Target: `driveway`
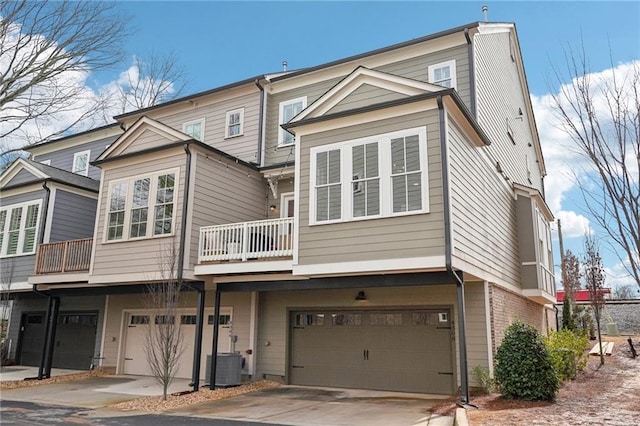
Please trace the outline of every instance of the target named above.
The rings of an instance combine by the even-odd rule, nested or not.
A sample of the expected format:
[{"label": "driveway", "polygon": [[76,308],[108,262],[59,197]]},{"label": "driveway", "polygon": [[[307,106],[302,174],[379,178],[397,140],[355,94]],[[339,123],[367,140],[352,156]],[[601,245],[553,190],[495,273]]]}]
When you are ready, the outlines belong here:
[{"label": "driveway", "polygon": [[[430,417],[429,408],[446,397],[431,395],[313,387],[283,386],[225,399],[187,406],[165,412],[161,415],[187,417],[194,421],[198,419],[216,419],[237,422],[291,425],[354,425],[380,426],[453,425],[453,417]],[[140,376],[121,376],[113,375],[93,377],[81,380],[13,389],[1,390],[0,399],[4,401],[26,401],[47,406],[75,407],[83,410],[83,418],[118,417],[122,418],[141,413],[116,410],[108,407],[114,404],[149,395],[161,395],[161,389],[152,377]],[[170,388],[170,392],[189,390],[188,381],[176,379]],[[8,376],[2,374],[1,380],[7,380]],[[23,370],[25,377],[30,376]]]}]

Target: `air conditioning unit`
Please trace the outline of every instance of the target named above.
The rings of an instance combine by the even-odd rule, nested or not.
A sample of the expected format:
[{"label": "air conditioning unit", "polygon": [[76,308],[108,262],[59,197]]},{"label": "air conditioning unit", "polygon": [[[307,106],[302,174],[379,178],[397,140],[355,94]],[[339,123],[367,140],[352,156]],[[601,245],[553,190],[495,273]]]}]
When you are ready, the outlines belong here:
[{"label": "air conditioning unit", "polygon": [[[215,386],[226,387],[233,386],[237,386],[241,384],[242,357],[240,353],[218,353],[217,358]],[[206,371],[205,384],[210,385],[210,380],[212,364],[212,356],[207,354]]]}]

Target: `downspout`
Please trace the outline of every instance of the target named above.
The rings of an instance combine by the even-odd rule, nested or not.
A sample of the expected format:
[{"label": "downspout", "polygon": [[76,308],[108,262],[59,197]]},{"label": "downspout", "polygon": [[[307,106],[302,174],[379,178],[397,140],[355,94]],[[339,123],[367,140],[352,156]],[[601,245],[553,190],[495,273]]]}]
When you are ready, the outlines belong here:
[{"label": "downspout", "polygon": [[45,233],[46,223],[48,212],[48,207],[51,193],[51,189],[47,187],[47,181],[45,180],[42,184],[43,189],[46,191],[46,196],[44,199],[42,215],[41,217],[43,218],[41,221],[43,224],[40,231],[39,239],[38,243],[40,244],[44,243],[44,239]]},{"label": "downspout", "polygon": [[446,270],[456,284],[457,294],[458,325],[461,391],[461,403],[463,406],[469,403],[468,371],[466,345],[464,295],[463,280],[452,267],[452,245],[451,226],[450,222],[451,212],[449,198],[450,190],[449,185],[446,129],[445,124],[445,114],[442,97],[440,94],[437,99],[440,133],[440,149],[442,168],[443,202],[444,226],[445,262]]},{"label": "downspout", "polygon": [[[177,277],[176,277],[179,287],[184,286],[184,264],[187,227],[187,212],[189,201],[189,194],[192,154],[189,148],[189,144],[185,143],[183,147],[185,151],[186,155],[185,180],[184,185],[181,224],[178,259]],[[200,364],[201,354],[201,344],[203,320],[203,316],[198,308],[197,323],[197,329],[195,334],[194,351],[194,363],[192,367],[192,382],[193,390],[197,392],[199,385]],[[197,287],[199,304],[204,300],[203,288]],[[192,285],[188,287],[194,288]]]},{"label": "downspout", "polygon": [[262,159],[263,137],[263,133],[264,111],[264,100],[265,96],[264,87],[260,84],[259,79],[255,79],[255,84],[260,91],[259,121],[258,126],[258,139],[257,162],[258,166],[262,166]]},{"label": "downspout", "polygon": [[476,107],[476,100],[475,77],[475,70],[473,54],[473,47],[470,35],[469,34],[469,28],[465,28],[464,33],[467,43],[467,49],[469,69],[470,93],[470,100],[471,112],[474,118],[477,120]]}]

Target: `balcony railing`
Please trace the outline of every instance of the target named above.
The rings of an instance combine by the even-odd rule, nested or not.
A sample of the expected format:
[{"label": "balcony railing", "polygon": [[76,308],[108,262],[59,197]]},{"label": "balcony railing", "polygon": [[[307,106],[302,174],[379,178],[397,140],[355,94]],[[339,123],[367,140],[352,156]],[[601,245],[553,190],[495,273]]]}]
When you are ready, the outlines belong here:
[{"label": "balcony railing", "polygon": [[200,228],[199,251],[199,263],[211,261],[224,261],[239,260],[243,261],[260,259],[293,256],[293,230],[294,218],[284,218],[238,223],[204,227]]},{"label": "balcony railing", "polygon": [[37,249],[35,272],[36,275],[55,273],[80,272],[89,270],[93,238],[58,242],[54,243],[40,244]]}]

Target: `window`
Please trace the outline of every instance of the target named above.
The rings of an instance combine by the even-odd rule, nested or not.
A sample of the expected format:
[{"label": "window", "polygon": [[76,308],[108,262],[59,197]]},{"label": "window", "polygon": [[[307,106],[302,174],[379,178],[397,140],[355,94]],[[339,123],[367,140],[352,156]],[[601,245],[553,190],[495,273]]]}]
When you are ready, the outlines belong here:
[{"label": "window", "polygon": [[130,325],[143,325],[148,324],[150,323],[150,319],[149,315],[132,315],[130,319]]},{"label": "window", "polygon": [[226,112],[226,117],[225,138],[229,138],[243,135],[244,109],[243,107],[239,109]]},{"label": "window", "polygon": [[203,141],[204,131],[204,118],[202,119],[196,120],[189,122],[183,124],[183,133],[184,133],[199,141]]},{"label": "window", "polygon": [[106,240],[111,241],[158,236],[172,234],[174,227],[174,210],[176,199],[176,182],[177,170],[172,170],[151,175],[131,178],[124,181],[116,181],[110,185],[106,232]]},{"label": "window", "polygon": [[[300,113],[307,105],[307,97],[302,97],[280,103],[279,110],[279,124],[286,124],[294,117]],[[294,135],[285,130],[280,128],[278,140],[278,146],[285,146],[292,145],[295,141]]]},{"label": "window", "polygon": [[310,217],[310,224],[326,223],[427,212],[428,192],[426,162],[426,127],[422,127],[318,147],[311,148]]},{"label": "window", "polygon": [[197,323],[197,316],[195,315],[181,315],[181,324],[186,325],[196,325]]},{"label": "window", "polygon": [[[231,315],[229,314],[220,314],[219,316],[218,325],[231,325]],[[208,325],[212,325],[214,320],[214,316],[212,315],[208,315],[208,317],[207,321]]]},{"label": "window", "polygon": [[36,239],[41,203],[41,199],[36,202],[32,202],[8,206],[0,209],[0,256],[6,256],[26,255],[35,253],[36,245]]},{"label": "window", "polygon": [[41,164],[50,166],[51,164],[51,160],[49,159],[41,161],[40,162]]},{"label": "window", "polygon": [[79,152],[74,154],[73,167],[72,172],[80,175],[87,176],[88,174],[89,160],[90,156],[90,152],[88,149],[87,151]]},{"label": "window", "polygon": [[456,75],[455,60],[453,60],[429,66],[428,68],[429,80],[430,83],[446,87],[452,88],[456,88]]}]

